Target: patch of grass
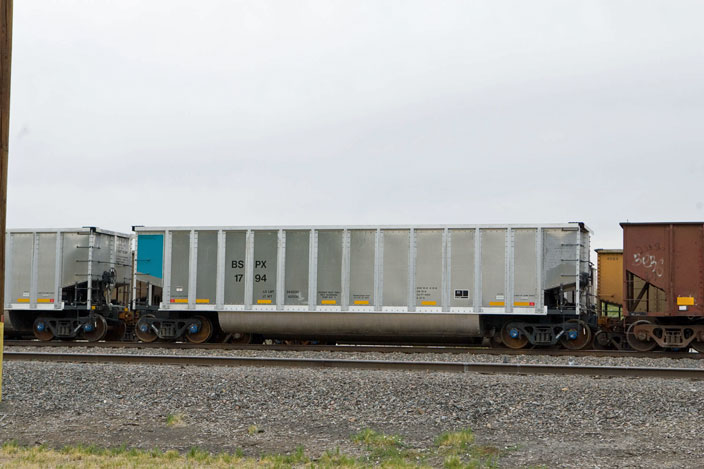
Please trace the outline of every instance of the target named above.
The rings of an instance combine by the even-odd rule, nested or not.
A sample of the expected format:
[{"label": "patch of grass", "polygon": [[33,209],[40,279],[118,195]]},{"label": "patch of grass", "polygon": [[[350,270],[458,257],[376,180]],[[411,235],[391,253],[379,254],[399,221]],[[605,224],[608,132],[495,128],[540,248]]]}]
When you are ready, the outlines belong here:
[{"label": "patch of grass", "polygon": [[168,450],[170,451],[165,452],[163,456],[166,460],[173,461],[180,459],[180,455],[177,451],[173,450]]},{"label": "patch of grass", "polygon": [[247,430],[247,433],[250,435],[254,435],[258,433],[262,432],[258,427],[257,425],[250,425]]},{"label": "patch of grass", "polygon": [[367,428],[352,436],[352,440],[357,443],[363,444],[368,447],[377,448],[400,448],[403,444],[401,437],[394,435],[386,435],[378,432],[372,429]]},{"label": "patch of grass", "polygon": [[492,468],[497,467],[500,456],[500,452],[497,448],[489,446],[474,446],[475,437],[471,429],[467,428],[456,432],[447,432],[440,435],[435,441],[439,454],[444,455],[443,464],[446,469],[457,469]]},{"label": "patch of grass", "polygon": [[166,417],[166,422],[167,426],[184,426],[185,424],[184,419],[184,415],[180,413],[175,413],[177,414],[168,414]]},{"label": "patch of grass", "polygon": [[466,429],[456,432],[447,432],[440,435],[436,440],[436,445],[442,449],[450,449],[456,451],[466,450],[474,441],[474,435],[471,429]]},{"label": "patch of grass", "polygon": [[321,469],[332,468],[362,468],[364,466],[354,458],[341,453],[339,447],[334,451],[329,450],[323,453],[317,462],[317,464]]},{"label": "patch of grass", "polygon": [[191,447],[186,454],[186,459],[195,461],[200,462],[204,462],[210,459],[211,457],[210,453],[201,449],[197,447]]},{"label": "patch of grass", "polygon": [[298,467],[310,465],[311,461],[305,454],[304,446],[298,446],[293,452],[283,455],[267,455],[261,458],[260,463],[269,464],[273,467],[277,468],[290,467]]},{"label": "patch of grass", "polygon": [[20,449],[20,448],[16,440],[10,440],[8,441],[3,443],[1,449],[3,453],[12,454],[16,454]]},{"label": "patch of grass", "polygon": [[158,448],[154,448],[148,451],[149,455],[149,456],[153,458],[159,458],[163,456],[165,454]]},{"label": "patch of grass", "polygon": [[369,455],[361,459],[361,462],[389,467],[396,467],[400,468],[409,467],[417,467],[418,457],[417,453],[407,448],[400,436],[396,435],[387,435],[376,431],[372,429],[365,429],[352,436],[352,440],[356,443],[364,445]]},{"label": "patch of grass", "polygon": [[456,455],[449,455],[444,458],[443,465],[444,469],[456,469],[463,468],[464,466],[460,457]]},{"label": "patch of grass", "polygon": [[[436,438],[435,443],[431,448],[415,449],[408,446],[400,436],[383,434],[372,429],[365,429],[352,436],[352,441],[361,446],[364,454],[356,457],[341,453],[340,449],[325,452],[317,459],[311,459],[301,445],[288,454],[273,454],[260,457],[245,457],[241,449],[232,453],[211,453],[195,446],[183,453],[171,450],[165,452],[157,448],[144,450],[122,446],[110,448],[103,448],[92,445],[67,446],[57,450],[43,446],[23,447],[15,441],[7,441],[0,446],[0,467],[14,469],[53,467],[51,468],[103,468],[107,469],[127,467],[139,469],[155,469],[163,467],[211,468],[220,469],[235,467],[249,469],[309,468],[321,469],[336,468],[349,469],[384,468],[395,469],[435,467],[442,465],[448,469],[487,469],[496,468],[503,451],[491,446],[478,446],[474,444],[474,435],[470,429],[444,433]],[[253,425],[248,433],[257,433],[258,429]]]},{"label": "patch of grass", "polygon": [[207,467],[220,468],[243,467],[258,467],[259,463],[256,459],[246,460],[236,455],[228,454],[213,454],[198,448],[191,448],[188,452],[181,454],[176,451],[163,452],[159,449],[141,450],[134,448],[129,449],[124,446],[109,449],[88,445],[69,446],[56,450],[42,446],[22,447],[13,441],[4,443],[0,449],[0,467],[6,468],[41,468],[45,467],[60,468],[118,468],[127,467],[145,469],[156,469],[168,466],[196,468]]}]

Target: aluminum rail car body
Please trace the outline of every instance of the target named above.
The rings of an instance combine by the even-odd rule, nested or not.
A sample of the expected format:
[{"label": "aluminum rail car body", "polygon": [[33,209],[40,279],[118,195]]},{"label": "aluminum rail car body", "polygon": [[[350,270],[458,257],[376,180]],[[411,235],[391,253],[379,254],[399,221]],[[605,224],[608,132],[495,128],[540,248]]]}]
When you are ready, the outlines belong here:
[{"label": "aluminum rail car body", "polygon": [[89,227],[81,228],[13,229],[6,232],[5,320],[9,330],[19,333],[33,331],[39,337],[48,340],[54,337],[63,338],[74,338],[84,336],[98,341],[108,332],[109,324],[115,324],[119,330],[119,316],[129,305],[129,288],[131,277],[130,235]]},{"label": "aluminum rail car body", "polygon": [[527,343],[546,344],[582,339],[583,328],[579,318],[591,312],[590,230],[581,223],[539,225],[369,226],[213,227],[136,227],[136,261],[132,307],[142,315],[135,331],[141,340],[188,338],[196,342],[207,340],[219,324],[223,331],[246,340],[252,337],[446,342],[464,342],[470,338],[499,337],[510,346],[522,346]]}]

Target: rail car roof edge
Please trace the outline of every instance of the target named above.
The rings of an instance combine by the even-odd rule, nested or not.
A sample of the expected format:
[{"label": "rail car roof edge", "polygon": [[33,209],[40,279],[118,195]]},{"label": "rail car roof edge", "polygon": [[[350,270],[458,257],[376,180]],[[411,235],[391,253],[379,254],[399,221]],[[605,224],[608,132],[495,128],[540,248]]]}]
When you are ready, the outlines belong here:
[{"label": "rail car roof edge", "polygon": [[110,235],[122,236],[129,238],[131,234],[94,227],[87,226],[85,227],[50,228],[43,227],[41,228],[10,228],[6,229],[6,233],[53,233],[88,232],[92,232]]},{"label": "rail car roof edge", "polygon": [[657,222],[621,222],[619,223],[621,227],[625,226],[642,225],[703,225],[704,221],[661,221]]},{"label": "rail car roof edge", "polygon": [[518,229],[551,228],[582,229],[591,233],[595,232],[582,222],[569,222],[567,223],[547,223],[525,224],[451,224],[387,225],[251,225],[232,226],[220,225],[205,225],[151,226],[136,225],[132,227],[133,231],[138,232],[176,230],[226,230],[230,231],[243,230],[297,230],[320,229],[324,230],[343,229],[443,229],[471,229],[475,228],[492,229],[503,229],[507,228]]}]

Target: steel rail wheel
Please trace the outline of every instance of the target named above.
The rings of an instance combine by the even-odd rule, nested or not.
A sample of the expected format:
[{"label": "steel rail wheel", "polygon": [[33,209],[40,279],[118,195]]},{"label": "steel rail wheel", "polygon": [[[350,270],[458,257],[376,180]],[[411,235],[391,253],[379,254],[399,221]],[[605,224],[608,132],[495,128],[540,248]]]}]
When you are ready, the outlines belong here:
[{"label": "steel rail wheel", "polygon": [[698,341],[695,340],[690,343],[690,346],[695,350],[700,353],[704,353],[704,342]]},{"label": "steel rail wheel", "polygon": [[508,347],[514,349],[520,349],[524,347],[528,344],[529,340],[525,335],[521,333],[517,327],[508,327],[511,325],[508,323],[501,329],[501,338],[503,343]]},{"label": "steel rail wheel", "polygon": [[282,341],[283,344],[288,345],[299,345],[304,346],[309,345],[313,345],[313,341],[309,340],[303,340],[287,339]]},{"label": "steel rail wheel", "polygon": [[125,335],[126,329],[126,324],[121,321],[111,324],[105,338],[106,341],[121,341]]},{"label": "steel rail wheel", "polygon": [[202,343],[207,341],[211,337],[213,330],[212,324],[208,319],[203,316],[195,316],[194,319],[198,319],[201,323],[200,327],[194,322],[188,326],[186,334],[186,338],[189,342],[194,343]]},{"label": "steel rail wheel", "polygon": [[34,321],[33,328],[33,332],[36,338],[41,341],[48,341],[53,340],[54,336],[52,332],[48,326],[48,321],[44,318],[38,318]]},{"label": "steel rail wheel", "polygon": [[607,350],[611,348],[611,340],[607,331],[599,331],[594,335],[593,344],[594,349],[599,350]]},{"label": "steel rail wheel", "polygon": [[153,315],[145,315],[139,319],[135,327],[135,334],[139,340],[146,343],[150,343],[155,341],[158,337],[156,333],[152,328],[150,323],[146,320],[155,318]]},{"label": "steel rail wheel", "polygon": [[251,334],[241,333],[238,332],[236,333],[231,334],[230,342],[234,344],[248,344],[252,343],[252,336]]},{"label": "steel rail wheel", "polygon": [[491,337],[490,342],[490,347],[494,348],[498,348],[503,347],[503,343],[501,338],[501,334],[499,333],[500,334],[495,334]]},{"label": "steel rail wheel", "polygon": [[566,348],[570,350],[577,350],[585,348],[591,342],[592,336],[590,328],[584,321],[576,319],[572,319],[567,321],[570,326],[567,327],[563,335],[560,339],[560,343]]},{"label": "steel rail wheel", "polygon": [[658,344],[653,340],[647,340],[647,338],[641,338],[637,337],[634,331],[635,326],[640,325],[647,325],[651,324],[650,321],[644,320],[639,320],[630,325],[627,331],[626,336],[627,341],[631,348],[637,351],[641,352],[645,352],[653,350]]},{"label": "steel rail wheel", "polygon": [[107,322],[103,316],[98,314],[96,314],[91,316],[89,321],[83,325],[83,335],[85,339],[91,342],[95,342],[103,339],[106,335],[108,331],[108,326]]}]

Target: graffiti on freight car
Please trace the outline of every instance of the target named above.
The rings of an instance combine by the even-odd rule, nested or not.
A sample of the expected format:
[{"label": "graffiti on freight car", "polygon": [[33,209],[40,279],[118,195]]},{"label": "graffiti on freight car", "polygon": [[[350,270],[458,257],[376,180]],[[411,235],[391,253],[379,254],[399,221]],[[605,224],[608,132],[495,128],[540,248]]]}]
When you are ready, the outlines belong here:
[{"label": "graffiti on freight car", "polygon": [[664,258],[657,259],[655,255],[639,253],[634,253],[634,264],[639,265],[655,274],[659,278],[664,275]]}]

